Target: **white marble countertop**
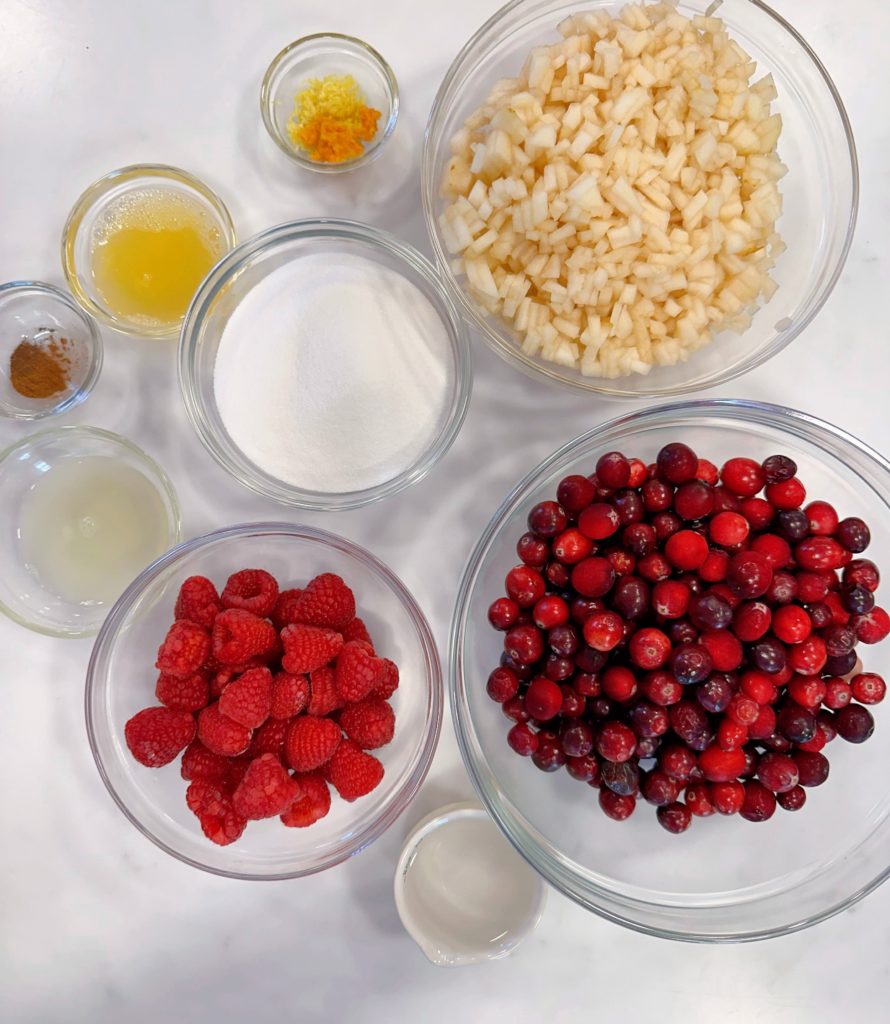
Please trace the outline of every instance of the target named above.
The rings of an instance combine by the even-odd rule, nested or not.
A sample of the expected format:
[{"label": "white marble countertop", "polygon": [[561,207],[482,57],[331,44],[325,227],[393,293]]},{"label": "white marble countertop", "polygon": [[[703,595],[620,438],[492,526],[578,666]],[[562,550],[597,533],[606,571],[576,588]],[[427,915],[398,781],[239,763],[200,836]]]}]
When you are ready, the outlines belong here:
[{"label": "white marble countertop", "polygon": [[[401,839],[411,824],[437,805],[471,795],[448,719],[429,779],[407,814],[374,846],[338,869],[301,881],[263,884],[231,882],[185,867],[151,845],[125,820],[104,791],[87,747],[82,712],[83,675],[91,644],[47,640],[0,620],[3,840],[0,844],[0,1020],[13,1024],[105,1024],[372,1021],[472,1022],[601,1020],[776,1024],[878,1020],[890,996],[890,885],[826,924],[786,939],[735,947],[699,947],[647,938],[602,921],[553,893],[537,933],[508,961],[448,972],[430,966],[400,926],[391,897],[391,877]],[[497,5],[496,0],[388,0],[383,4],[286,0],[157,0],[143,4],[105,0],[4,0],[0,6],[0,280],[35,278],[61,283],[58,234],[74,198],[87,183],[111,168],[142,160],[188,167],[218,189],[229,205],[241,236],[296,216],[335,214],[369,220],[428,250],[420,213],[419,166],[423,127],[437,84],[457,49]],[[845,99],[858,143],[863,185],[859,227],[846,269],[829,302],[805,335],[765,366],[713,394],[789,403],[835,422],[884,452],[890,451],[890,420],[887,416],[886,269],[890,254],[890,145],[885,43],[890,9],[878,3],[775,0],[821,55]],[[474,398],[463,434],[424,483],[370,511],[301,517],[372,547],[414,589],[442,648],[463,559],[497,502],[529,467],[570,437],[626,408],[562,393],[531,382],[476,345]],[[363,175],[328,178],[296,172],[265,137],[256,100],[265,64],[283,44],[302,34],[326,29],[350,32],[372,41],[396,68],[404,102],[400,124],[383,158]],[[168,470],[183,501],[186,537],[236,521],[289,515],[235,485],[206,455],[179,405],[172,345],[106,334],[106,367],[93,398],[63,422],[89,423],[123,433],[155,455]],[[28,426],[3,421],[0,444],[22,437]]]}]

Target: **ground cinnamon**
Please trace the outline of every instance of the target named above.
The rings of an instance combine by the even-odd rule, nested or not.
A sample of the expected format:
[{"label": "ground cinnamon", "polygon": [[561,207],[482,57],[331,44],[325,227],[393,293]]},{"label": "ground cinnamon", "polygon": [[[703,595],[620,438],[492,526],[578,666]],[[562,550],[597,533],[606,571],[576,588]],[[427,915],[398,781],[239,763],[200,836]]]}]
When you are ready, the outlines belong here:
[{"label": "ground cinnamon", "polygon": [[24,397],[35,399],[48,398],[63,391],[68,387],[71,368],[71,343],[68,338],[53,338],[46,344],[37,343],[28,339],[22,340],[12,353],[10,359],[10,381],[14,389]]}]

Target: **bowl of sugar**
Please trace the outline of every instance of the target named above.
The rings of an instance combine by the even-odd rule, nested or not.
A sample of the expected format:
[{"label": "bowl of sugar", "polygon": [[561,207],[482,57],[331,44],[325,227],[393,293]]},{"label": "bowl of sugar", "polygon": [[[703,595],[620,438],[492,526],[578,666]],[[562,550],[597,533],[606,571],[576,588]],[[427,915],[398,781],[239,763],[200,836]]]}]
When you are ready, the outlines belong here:
[{"label": "bowl of sugar", "polygon": [[316,219],[290,222],[264,231],[232,250],[206,277],[184,318],[179,347],[179,381],[190,420],[211,455],[240,482],[256,492],[294,507],[323,510],[356,508],[395,494],[424,477],[455,440],[465,416],[471,389],[470,355],[465,325],[431,264],[411,247],[370,226],[344,220]]}]

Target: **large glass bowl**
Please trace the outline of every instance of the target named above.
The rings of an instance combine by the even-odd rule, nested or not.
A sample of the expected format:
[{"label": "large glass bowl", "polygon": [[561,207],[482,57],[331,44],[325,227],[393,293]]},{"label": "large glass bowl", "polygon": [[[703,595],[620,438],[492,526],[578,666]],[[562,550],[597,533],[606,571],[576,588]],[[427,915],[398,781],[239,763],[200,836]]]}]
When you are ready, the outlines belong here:
[{"label": "large glass bowl", "polygon": [[[230,527],[187,542],[169,551],[136,579],[112,609],[96,641],[88,669],[85,698],[88,736],[97,767],[112,797],[129,820],[159,847],[186,863],[223,876],[250,879],[276,879],[296,877],[323,870],[362,850],[386,830],[412,800],[427,772],[440,734],[443,697],[440,665],[435,643],[423,612],[398,578],[369,552],[336,535],[307,527],[278,523],[259,523]],[[181,582],[190,575],[205,575],[221,586],[230,574],[246,566],[267,568],[284,585],[298,585],[327,570],[341,575],[355,591],[359,613],[366,623],[380,653],[398,663],[401,683],[392,699],[396,717],[395,739],[378,753],[386,771],[383,780],[373,792],[351,804],[334,795],[330,814],[309,828],[286,828],[276,819],[252,822],[238,841],[223,848],[206,839],[185,801],[186,782],[180,776],[178,760],[160,769],[146,768],[133,759],[124,742],[124,723],[141,708],[154,704],[155,654],[173,618],[173,607]]]},{"label": "large glass bowl", "polygon": [[[486,607],[503,592],[504,575],[516,563],[515,542],[524,531],[527,512],[537,501],[554,496],[559,479],[570,473],[591,473],[600,454],[617,449],[650,462],[665,443],[679,439],[719,465],[730,456],[747,455],[759,460],[779,452],[792,456],[810,495],[833,502],[841,515],[859,515],[872,525],[873,539],[866,555],[885,567],[890,563],[890,463],[855,438],[820,420],[786,408],[742,401],[676,403],[615,419],[567,444],[535,469],[510,493],[493,517],[471,555],[461,583],[450,637],[450,680],[453,717],[464,762],[486,806],[514,846],[555,887],[590,910],[639,931],[670,938],[716,942],[758,939],[804,928],[846,908],[881,883],[890,870],[889,710],[876,707],[877,734],[860,748],[836,739],[827,749],[832,774],[824,786],[809,790],[806,806],[795,814],[780,810],[766,823],[755,825],[737,816],[694,820],[689,831],[677,837],[664,831],[647,803],[625,822],[611,821],[597,807],[596,792],[564,773],[545,775],[507,746],[508,720],[486,694],[485,682],[502,649],[502,636],[488,625]],[[890,668],[890,643],[860,650],[866,667],[886,676]]]},{"label": "large glass bowl", "polygon": [[557,24],[572,12],[601,9],[618,10],[623,4],[614,0],[514,0],[491,17],[460,51],[441,84],[428,121],[422,161],[422,193],[425,218],[439,271],[488,345],[513,366],[533,376],[604,396],[624,398],[681,395],[722,384],[763,363],[793,340],[810,323],[829,296],[841,272],[851,242],[858,204],[858,166],[851,128],[841,100],[831,78],[809,45],[790,24],[759,0],[679,0],[678,11],[690,17],[711,10],[728,24],[731,34],[758,63],[757,76],[771,71],[779,94],[772,108],[782,115],[784,126],[779,143],[779,155],[790,171],[780,183],[785,208],[777,228],[787,245],[772,274],[780,288],[741,336],[725,331],[683,363],[670,367],[654,367],[648,375],[633,375],[613,380],[595,379],[520,352],[512,331],[498,318],[488,314],[472,299],[463,277],[454,275],[437,219],[445,204],[439,192],[444,170],[451,155],[450,140],[471,112],[481,104],[497,80],[517,75],[533,46],[558,41]]}]

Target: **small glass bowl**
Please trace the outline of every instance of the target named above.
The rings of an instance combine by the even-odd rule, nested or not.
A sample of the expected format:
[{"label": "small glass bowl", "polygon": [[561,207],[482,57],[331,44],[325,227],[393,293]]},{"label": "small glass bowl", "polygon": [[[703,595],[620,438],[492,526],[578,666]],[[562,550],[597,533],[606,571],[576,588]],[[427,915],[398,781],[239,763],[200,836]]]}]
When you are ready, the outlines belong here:
[{"label": "small glass bowl", "polygon": [[[100,600],[77,602],[64,599],[43,583],[28,561],[21,534],[21,523],[29,494],[45,473],[64,463],[94,457],[110,458],[142,475],[155,490],[165,510],[167,523],[166,547],[176,544],[181,537],[179,504],[171,482],[158,464],[130,441],[111,432],[88,426],[61,426],[37,433],[15,443],[0,454],[0,491],[4,498],[4,514],[0,537],[0,610],[16,622],[36,632],[60,638],[75,638],[93,635],[97,632],[113,602]],[[133,566],[134,575],[142,567]]]},{"label": "small glass bowl", "polygon": [[93,280],[91,255],[94,245],[94,233],[105,211],[129,193],[140,192],[150,189],[182,194],[198,202],[219,232],[226,252],[235,245],[235,233],[231,216],[221,199],[204,183],[186,171],[159,163],[128,166],[108,173],[89,186],[77,200],[64,226],[61,244],[62,264],[68,286],[82,308],[116,330],[142,337],[172,337],[177,333],[181,322],[160,323],[121,317],[107,308]]},{"label": "small glass bowl", "polygon": [[439,190],[451,155],[450,140],[500,79],[516,76],[534,47],[562,40],[556,27],[569,14],[615,9],[615,0],[511,0],[478,29],[455,58],[437,93],[425,132],[421,174],[423,209],[436,265],[485,343],[510,364],[530,376],[591,394],[614,398],[670,397],[703,390],[727,382],[766,362],[804,331],[828,299],[842,271],[853,236],[859,199],[858,161],[851,127],[838,90],[818,57],[796,29],[760,0],[678,0],[678,12],[688,18],[712,14],[724,21],[732,38],[757,62],[756,78],[771,72],[779,94],[772,107],[784,120],[777,150],[789,171],[779,184],[785,206],[776,228],[787,246],[771,274],[779,290],[755,312],[751,325],[740,335],[725,330],[683,362],[615,379],[592,378],[521,351],[518,336],[502,318],[487,313],[471,294],[464,274],[456,275],[438,220],[446,203]]},{"label": "small glass bowl", "polygon": [[[76,305],[68,294],[49,284],[33,281],[14,281],[0,286],[0,414],[19,420],[35,420],[69,410],[86,399],[99,379],[103,361],[102,338],[93,320]],[[66,338],[70,345],[65,351],[68,384],[62,391],[45,398],[29,398],[16,391],[10,379],[10,357],[21,341],[46,342],[53,338]]]},{"label": "small glass bowl", "polygon": [[[100,775],[122,812],[145,836],[177,859],[214,874],[243,879],[278,879],[299,877],[329,868],[366,848],[394,822],[415,795],[428,771],[440,734],[443,706],[441,669],[434,638],[420,607],[399,579],[373,555],[342,537],[304,526],[280,523],[255,523],[226,528],[182,544],[156,561],[133,582],[111,611],[95,643],[87,674],[85,699],[88,737]],[[393,741],[376,752],[386,769],[381,783],[368,795],[349,804],[334,794],[330,813],[310,828],[286,828],[277,818],[251,822],[240,840],[221,848],[207,839],[187,805],[178,760],[160,769],[145,768],[132,758],[124,742],[124,725],[139,709],[155,703],[152,669],[158,646],[172,622],[175,599],[184,579],[194,574],[206,576],[222,587],[228,575],[246,566],[264,566],[284,585],[300,585],[321,572],[338,572],[355,592],[358,612],[367,624],[378,651],[398,664],[401,683],[392,698],[397,723]]]},{"label": "small glass bowl", "polygon": [[[356,508],[392,495],[423,478],[454,442],[465,417],[471,390],[471,362],[465,324],[429,262],[413,248],[374,228],[350,221],[327,218],[289,222],[262,232],[244,242],[220,261],[203,282],[183,322],[179,352],[179,381],[188,415],[205,446],[218,463],[243,484],[260,494],[295,507],[327,511]],[[223,331],[241,300],[269,274],[295,260],[322,253],[334,260],[341,254],[357,254],[396,271],[422,292],[434,308],[447,331],[450,355],[441,414],[436,432],[416,460],[387,481],[360,490],[327,492],[299,488],[265,472],[243,453],[226,431],[217,405],[214,387],[215,362]]]},{"label": "small glass bowl", "polygon": [[[377,158],[396,125],[399,109],[398,85],[391,67],[377,51],[359,39],[338,33],[320,33],[303,37],[288,45],[273,59],[264,76],[259,97],[263,121],[271,138],[284,153],[302,167],[324,173],[338,173],[364,166]],[[366,98],[368,106],[381,112],[376,134],[357,158],[337,163],[329,163],[313,160],[291,141],[288,130],[297,94],[309,78],[320,78],[327,75],[352,76]]]},{"label": "small glass bowl", "polygon": [[[657,822],[653,806],[642,803],[626,822],[611,821],[596,804],[596,794],[563,771],[548,776],[514,753],[506,743],[508,721],[486,693],[485,681],[503,649],[503,638],[490,627],[486,609],[503,590],[504,575],[516,562],[515,545],[532,505],[555,495],[558,482],[568,474],[591,472],[601,454],[618,449],[650,463],[664,443],[680,440],[717,465],[734,456],[765,457],[783,452],[793,458],[810,497],[832,501],[841,516],[860,515],[874,530],[865,556],[885,568],[890,562],[890,462],[855,438],[818,418],[778,406],[738,400],[679,402],[616,418],[567,443],[527,475],[501,503],[471,554],[461,582],[451,627],[449,678],[452,714],[464,763],[486,808],[518,851],[558,890],[601,916],[650,935],[701,942],[749,941],[800,930],[836,914],[869,893],[890,875],[890,748],[886,734],[890,721],[884,707],[875,708],[876,735],[858,748],[838,738],[826,749],[832,773],[825,785],[809,791],[805,808],[794,814],[778,810],[770,820],[756,826],[738,816],[697,819],[683,836],[669,835]],[[859,649],[866,668],[887,677],[890,666],[890,642]]]}]

